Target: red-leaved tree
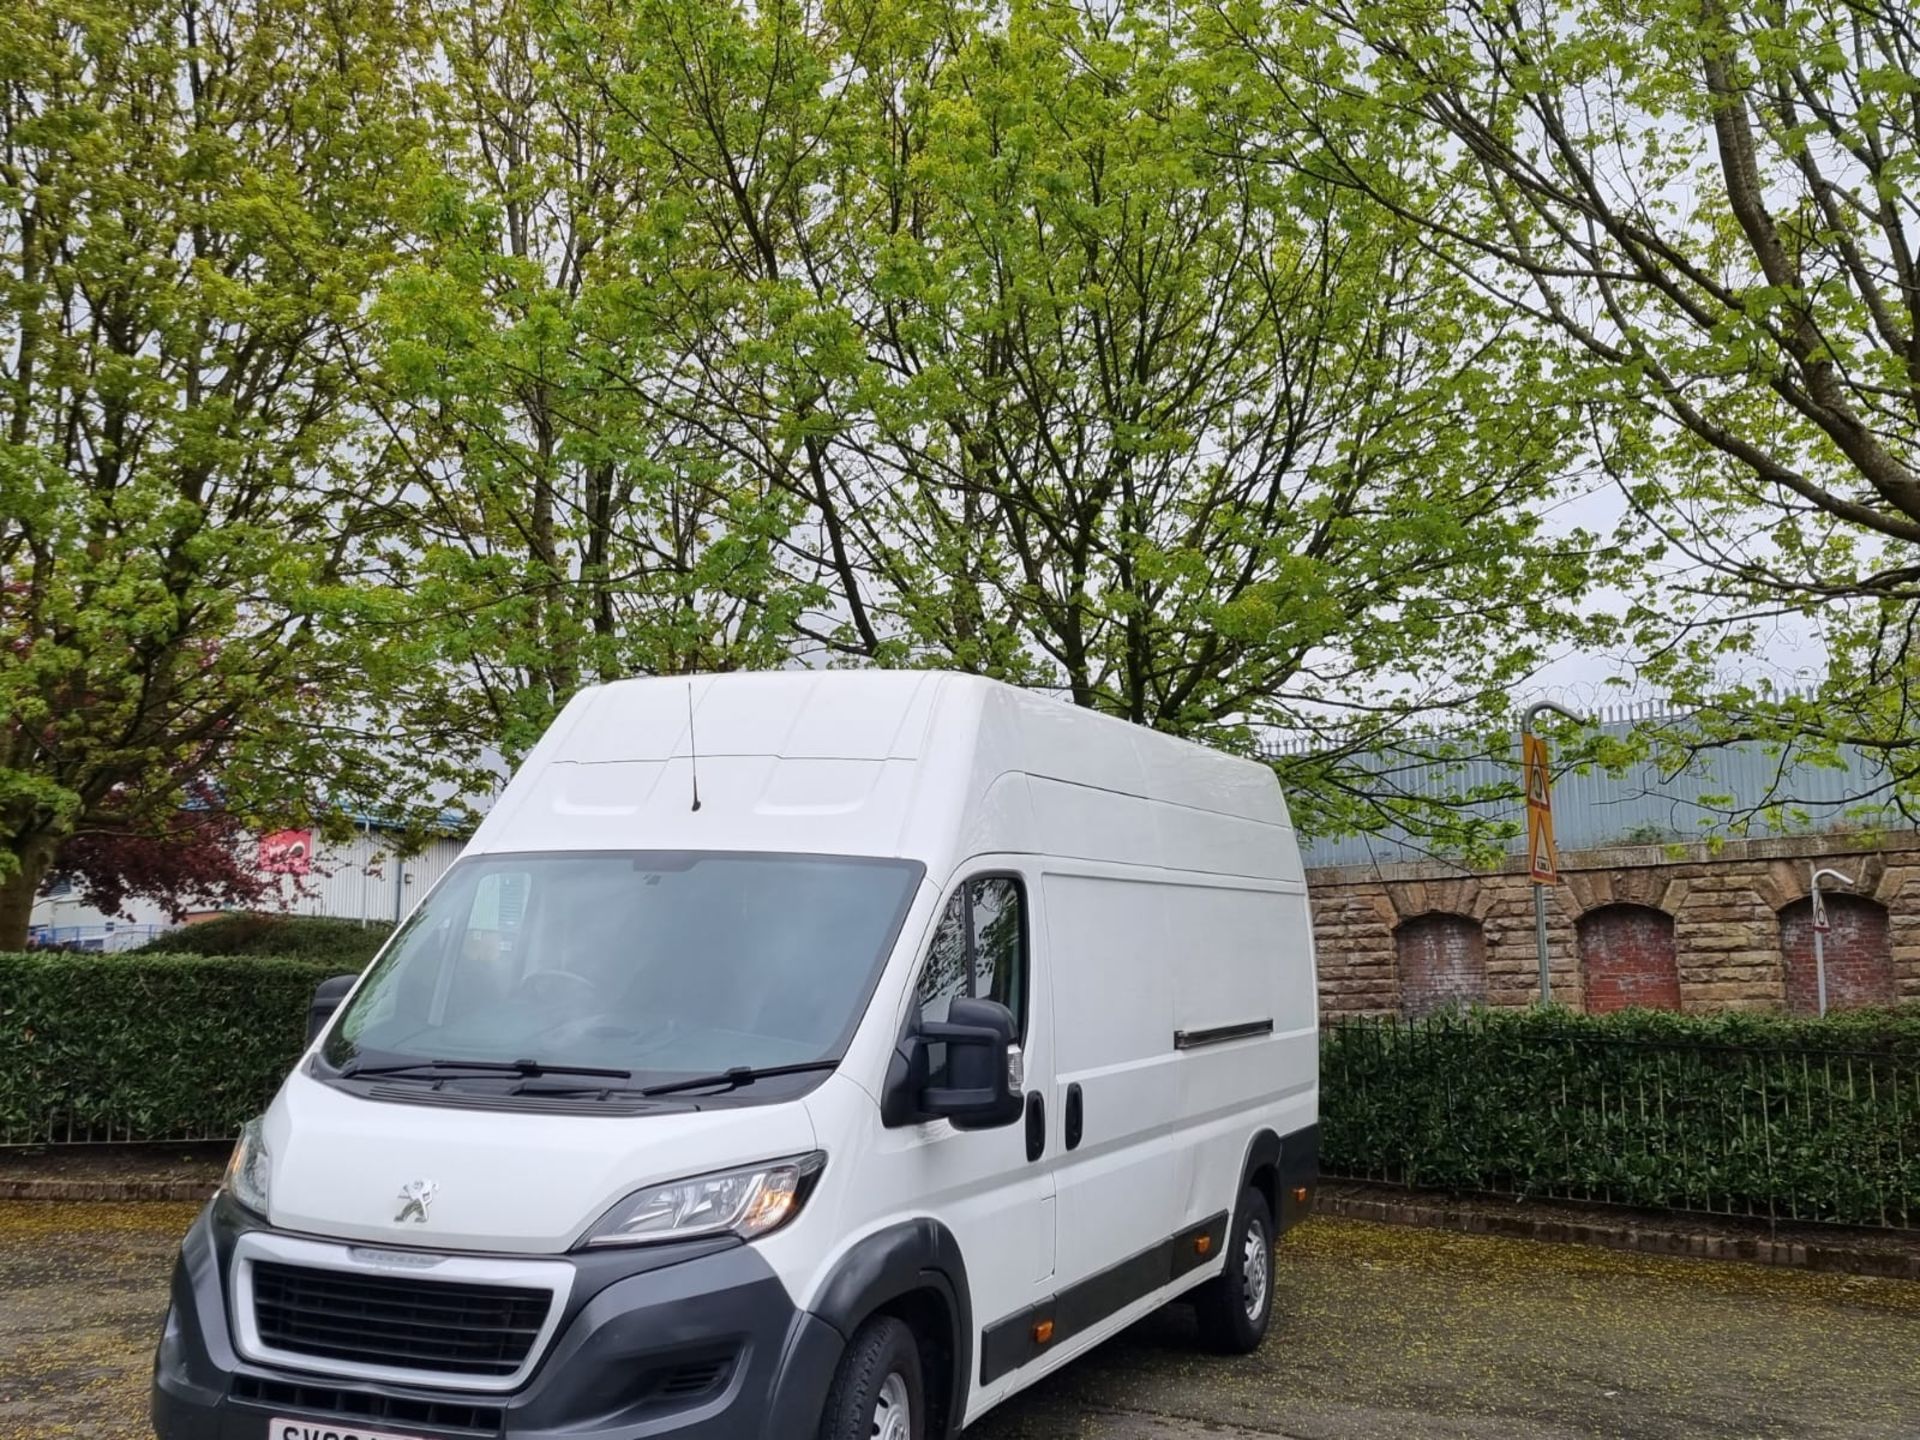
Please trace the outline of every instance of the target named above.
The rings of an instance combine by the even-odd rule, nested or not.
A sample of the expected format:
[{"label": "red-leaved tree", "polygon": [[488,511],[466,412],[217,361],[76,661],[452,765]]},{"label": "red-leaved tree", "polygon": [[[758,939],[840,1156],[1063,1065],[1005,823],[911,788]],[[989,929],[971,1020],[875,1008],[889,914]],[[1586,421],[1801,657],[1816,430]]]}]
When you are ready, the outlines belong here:
[{"label": "red-leaved tree", "polygon": [[189,805],[157,816],[106,804],[97,822],[82,829],[63,844],[53,878],[73,883],[84,902],[107,914],[120,913],[130,900],[144,899],[159,903],[176,921],[196,908],[250,907],[258,904],[274,890],[274,878],[258,870],[255,838],[250,828],[202,789],[192,795]]}]

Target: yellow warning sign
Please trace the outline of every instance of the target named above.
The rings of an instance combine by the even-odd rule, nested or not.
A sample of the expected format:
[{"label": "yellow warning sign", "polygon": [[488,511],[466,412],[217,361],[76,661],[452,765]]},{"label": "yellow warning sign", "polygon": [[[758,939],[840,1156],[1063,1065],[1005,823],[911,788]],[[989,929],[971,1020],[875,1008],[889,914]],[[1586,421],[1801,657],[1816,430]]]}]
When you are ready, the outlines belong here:
[{"label": "yellow warning sign", "polygon": [[1530,879],[1537,884],[1556,884],[1558,879],[1557,858],[1553,832],[1549,759],[1546,742],[1538,736],[1527,734],[1522,736],[1527,815],[1527,836]]},{"label": "yellow warning sign", "polygon": [[1528,845],[1530,861],[1529,870],[1530,878],[1535,884],[1557,884],[1557,859],[1550,812],[1536,807],[1528,806]]}]

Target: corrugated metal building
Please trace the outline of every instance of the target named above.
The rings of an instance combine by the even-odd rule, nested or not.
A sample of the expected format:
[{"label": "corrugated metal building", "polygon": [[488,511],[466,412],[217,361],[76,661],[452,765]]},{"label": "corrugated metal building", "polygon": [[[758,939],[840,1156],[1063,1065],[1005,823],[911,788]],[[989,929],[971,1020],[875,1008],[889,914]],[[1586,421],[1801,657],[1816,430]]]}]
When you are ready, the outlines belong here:
[{"label": "corrugated metal building", "polygon": [[[277,896],[261,907],[294,914],[386,922],[404,918],[461,853],[465,837],[440,837],[416,855],[396,859],[393,832],[368,823],[346,843],[334,843],[313,835],[297,862],[281,858],[272,864],[304,866],[304,873],[281,873],[276,876]],[[110,916],[82,903],[72,886],[54,887],[45,892],[32,913],[31,931],[37,943],[77,945],[87,949],[120,950],[145,943],[175,924],[163,908],[145,899],[130,903],[126,913]],[[261,837],[264,855],[278,836]]]},{"label": "corrugated metal building", "polygon": [[[1558,770],[1553,783],[1553,812],[1558,846],[1570,852],[1628,843],[1681,843],[1726,833],[1731,820],[1739,816],[1746,837],[1771,837],[1873,827],[1907,831],[1916,827],[1874,802],[1889,777],[1875,757],[1856,751],[1846,751],[1842,769],[1785,760],[1764,745],[1749,744],[1702,752],[1694,764],[1675,773],[1644,763],[1623,774]],[[1459,805],[1461,812],[1517,826],[1521,818],[1517,737],[1511,755],[1432,764],[1378,762],[1381,791],[1440,800],[1485,789],[1506,790],[1512,799]],[[1375,834],[1303,840],[1304,861],[1309,869],[1414,863],[1441,858],[1419,839],[1399,830]],[[1603,713],[1601,729],[1623,740],[1639,725],[1684,718],[1652,707],[1630,707]],[[1266,752],[1274,759],[1301,750],[1277,745]],[[1525,837],[1515,831],[1508,853],[1521,853]],[[1778,807],[1777,814],[1755,813],[1768,806]]]}]

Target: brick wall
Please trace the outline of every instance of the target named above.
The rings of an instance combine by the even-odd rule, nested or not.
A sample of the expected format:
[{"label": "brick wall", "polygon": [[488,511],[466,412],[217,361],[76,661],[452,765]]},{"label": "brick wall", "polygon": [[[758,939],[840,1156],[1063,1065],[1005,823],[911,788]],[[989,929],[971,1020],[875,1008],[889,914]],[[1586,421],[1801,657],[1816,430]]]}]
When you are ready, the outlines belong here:
[{"label": "brick wall", "polygon": [[[1828,1009],[1840,1009],[1893,1003],[1896,991],[1889,939],[1889,915],[1885,908],[1841,892],[1825,898],[1830,931],[1823,937]],[[1787,1008],[1795,1014],[1818,1014],[1818,969],[1815,962],[1811,899],[1804,899],[1787,906],[1780,914],[1781,947],[1785,961]]]},{"label": "brick wall", "polygon": [[1589,1012],[1601,1013],[1631,1007],[1679,1010],[1681,1006],[1673,917],[1658,909],[1641,905],[1615,903],[1600,906],[1581,915],[1575,923],[1585,1004]]},{"label": "brick wall", "polygon": [[[1562,884],[1548,889],[1548,945],[1553,999],[1577,1007],[1614,1008],[1630,993],[1685,1009],[1785,1009],[1810,966],[1810,933],[1795,927],[1795,905],[1804,908],[1811,865],[1828,862],[1857,880],[1846,937],[1829,947],[1831,993],[1842,983],[1854,994],[1920,1001],[1920,836],[1885,836],[1877,843],[1842,835],[1731,842],[1717,848],[1638,846],[1562,854]],[[1524,1006],[1537,1000],[1539,986],[1531,888],[1517,861],[1499,872],[1469,873],[1438,864],[1332,868],[1309,872],[1323,1009],[1329,1013],[1394,1013],[1427,1005],[1432,974],[1472,975],[1474,932],[1487,1003]],[[1434,915],[1454,916],[1456,967],[1426,929],[1401,938],[1409,924]],[[1639,907],[1653,916],[1609,921],[1601,913],[1614,906]],[[1671,979],[1660,951],[1659,929],[1671,925]],[[1615,956],[1593,967],[1596,935]],[[1794,960],[1804,944],[1808,962]]]},{"label": "brick wall", "polygon": [[1444,913],[1430,913],[1405,920],[1395,931],[1398,995],[1401,1012],[1410,1017],[1424,1015],[1447,1006],[1484,1002],[1488,994],[1484,932],[1480,922],[1470,917]]}]

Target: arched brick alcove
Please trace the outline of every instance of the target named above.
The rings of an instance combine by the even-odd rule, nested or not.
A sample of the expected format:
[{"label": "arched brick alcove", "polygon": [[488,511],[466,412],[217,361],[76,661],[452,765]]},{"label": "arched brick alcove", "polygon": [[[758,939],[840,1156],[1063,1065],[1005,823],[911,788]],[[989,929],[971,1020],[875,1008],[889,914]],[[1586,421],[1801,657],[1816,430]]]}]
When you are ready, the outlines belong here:
[{"label": "arched brick alcove", "polygon": [[1591,1013],[1605,1013],[1630,1007],[1678,1010],[1681,1005],[1673,918],[1658,908],[1637,904],[1617,903],[1600,906],[1578,917],[1576,929],[1586,1008]]},{"label": "arched brick alcove", "polygon": [[1484,931],[1478,919],[1453,913],[1433,912],[1406,919],[1394,933],[1401,1014],[1412,1019],[1452,1005],[1484,1003],[1487,997],[1486,947]]},{"label": "arched brick alcove", "polygon": [[[1887,908],[1876,901],[1846,892],[1828,892],[1824,898],[1831,928],[1824,938],[1828,1005],[1829,1010],[1894,1004],[1895,992]],[[1781,949],[1785,967],[1786,1002],[1790,1013],[1809,1015],[1818,1013],[1818,985],[1814,954],[1811,899],[1803,897],[1779,911]]]}]

